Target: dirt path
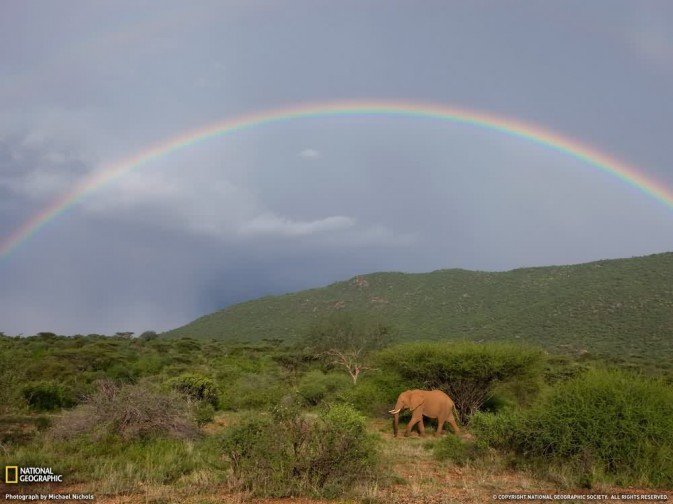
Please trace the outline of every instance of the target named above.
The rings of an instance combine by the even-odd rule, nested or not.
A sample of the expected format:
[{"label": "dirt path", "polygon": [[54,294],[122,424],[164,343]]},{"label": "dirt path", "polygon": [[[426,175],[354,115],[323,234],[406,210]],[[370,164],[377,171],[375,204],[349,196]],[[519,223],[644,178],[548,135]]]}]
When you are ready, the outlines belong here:
[{"label": "dirt path", "polygon": [[[512,494],[587,494],[586,490],[559,490],[548,484],[544,484],[513,472],[503,472],[499,474],[486,474],[480,469],[451,467],[441,468],[422,461],[411,469],[404,469],[400,471],[406,481],[382,489],[372,488],[365,494],[366,502],[374,502],[398,504],[417,503],[440,504],[473,504],[493,502],[519,502],[514,500],[493,499],[493,495]],[[148,488],[144,491],[128,495],[108,496],[96,495],[95,488],[89,484],[37,490],[33,487],[24,487],[20,493],[29,494],[53,492],[59,494],[94,493],[95,501],[69,500],[31,500],[26,502],[92,502],[102,504],[204,504],[227,503],[236,504],[245,503],[268,504],[326,504],[358,502],[354,500],[341,500],[333,501],[302,498],[268,499],[256,499],[242,493],[231,493],[226,487],[203,490],[179,489],[169,486]],[[628,488],[603,488],[591,490],[591,494],[646,494],[658,493],[667,495],[668,501],[673,502],[673,491],[656,491]],[[0,485],[0,500],[5,499],[5,493],[18,493],[16,488],[9,489]],[[632,500],[609,500],[609,502],[635,502]],[[526,500],[526,502],[549,502],[545,500]],[[8,502],[24,502],[17,500],[4,500]],[[565,502],[585,502],[581,500],[570,501]]]}]

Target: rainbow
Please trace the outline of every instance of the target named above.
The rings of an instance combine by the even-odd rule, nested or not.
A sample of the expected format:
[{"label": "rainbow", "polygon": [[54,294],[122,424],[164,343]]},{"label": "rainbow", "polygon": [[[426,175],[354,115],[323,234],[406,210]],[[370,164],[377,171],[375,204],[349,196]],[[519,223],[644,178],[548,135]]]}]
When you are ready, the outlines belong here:
[{"label": "rainbow", "polygon": [[368,101],[342,101],[294,105],[242,115],[200,128],[160,142],[132,156],[98,170],[82,180],[71,190],[61,196],[25,222],[0,243],[0,259],[5,258],[49,223],[77,204],[88,195],[132,171],[177,151],[214,137],[218,137],[270,124],[303,119],[348,116],[390,116],[432,119],[485,129],[529,141],[583,162],[592,167],[617,178],[673,209],[673,190],[623,162],[575,140],[550,131],[536,125],[488,113],[431,103]]}]

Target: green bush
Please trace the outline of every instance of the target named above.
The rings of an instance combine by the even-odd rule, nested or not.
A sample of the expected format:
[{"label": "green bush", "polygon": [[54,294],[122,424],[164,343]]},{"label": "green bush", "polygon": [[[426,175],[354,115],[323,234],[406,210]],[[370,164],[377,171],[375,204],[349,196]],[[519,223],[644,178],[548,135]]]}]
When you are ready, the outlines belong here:
[{"label": "green bush", "polygon": [[126,364],[114,364],[108,368],[105,373],[106,377],[117,382],[136,383],[138,376],[138,372],[135,368],[130,366]]},{"label": "green bush", "polygon": [[14,408],[25,406],[23,395],[19,389],[19,385],[22,381],[24,370],[16,358],[10,355],[9,345],[5,346],[5,340],[9,340],[8,336],[0,339],[0,416]]},{"label": "green bush", "polygon": [[477,412],[472,418],[470,427],[472,431],[477,437],[477,442],[483,446],[490,446],[501,449],[508,449],[513,448],[513,443],[514,437],[513,430],[521,428],[522,419],[522,415],[521,411],[510,409],[505,409],[496,413],[486,412]]},{"label": "green bush", "polygon": [[407,383],[397,374],[390,372],[384,372],[379,370],[363,377],[355,386],[351,387],[340,394],[341,399],[353,405],[360,411],[368,415],[390,418],[389,411],[394,404],[400,392],[408,388]]},{"label": "green bush", "polygon": [[327,397],[332,396],[351,387],[351,380],[344,374],[334,372],[326,374],[318,370],[314,370],[305,374],[300,381],[298,391],[308,405],[317,405]]},{"label": "green bush", "polygon": [[473,442],[464,440],[456,436],[450,435],[446,435],[433,445],[433,454],[436,459],[442,461],[450,460],[458,465],[462,466],[478,457],[480,452],[480,447]]},{"label": "green bush", "polygon": [[76,402],[72,390],[67,386],[53,382],[36,382],[25,386],[22,390],[22,395],[29,406],[33,409],[39,411],[49,411],[61,408],[72,407]]},{"label": "green bush", "polygon": [[186,373],[169,381],[171,387],[175,390],[184,394],[191,399],[208,403],[216,408],[218,405],[218,397],[219,391],[214,381],[206,376],[194,373]]},{"label": "green bush", "polygon": [[194,409],[194,418],[198,426],[204,425],[213,421],[215,414],[215,408],[209,403],[203,402],[199,402]]},{"label": "green bush", "polygon": [[367,432],[364,418],[348,405],[336,405],[318,415],[302,414],[294,407],[276,409],[272,415],[255,418],[229,429],[223,438],[223,448],[226,456],[231,463],[234,475],[242,487],[262,496],[285,496],[304,495],[330,497],[341,496],[350,491],[355,483],[368,480],[375,476],[378,462],[377,450],[373,438]]},{"label": "green bush", "polygon": [[481,408],[481,411],[486,412],[498,412],[513,406],[512,402],[506,397],[500,394],[496,393],[486,399]]},{"label": "green bush", "polygon": [[661,382],[618,371],[592,370],[566,382],[559,383],[530,409],[517,412],[511,411],[496,415],[482,414],[475,416],[473,426],[475,433],[485,442],[492,446],[511,450],[524,457],[570,467],[580,483],[590,483],[594,478],[604,479],[625,485],[631,484],[665,486],[673,486],[673,388]]},{"label": "green bush", "polygon": [[517,345],[496,343],[486,344],[479,344],[468,342],[439,342],[437,343],[410,343],[387,348],[379,352],[376,359],[379,367],[390,372],[395,372],[405,380],[409,388],[440,389],[447,393],[455,403],[461,420],[464,424],[489,398],[494,392],[495,388],[502,383],[515,381],[531,383],[529,389],[534,392],[539,388],[534,385],[541,380],[544,354],[539,350]]},{"label": "green bush", "polygon": [[263,409],[272,407],[278,404],[283,396],[288,392],[287,385],[279,377],[269,374],[259,374],[247,373],[234,380],[225,388],[220,396],[221,409],[237,411],[249,409]]}]

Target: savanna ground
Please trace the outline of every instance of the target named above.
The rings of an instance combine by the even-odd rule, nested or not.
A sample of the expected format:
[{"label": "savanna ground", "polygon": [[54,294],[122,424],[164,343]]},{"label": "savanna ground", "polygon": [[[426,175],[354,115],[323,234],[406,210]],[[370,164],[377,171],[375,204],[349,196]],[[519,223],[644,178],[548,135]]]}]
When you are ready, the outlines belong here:
[{"label": "savanna ground", "polygon": [[[558,475],[549,474],[546,478],[530,471],[509,469],[505,459],[495,453],[476,463],[458,464],[451,461],[438,461],[431,450],[439,440],[431,433],[422,438],[415,432],[409,437],[393,438],[390,421],[371,420],[368,427],[381,438],[386,465],[391,474],[390,481],[385,485],[372,484],[357,498],[331,500],[299,497],[277,498],[256,498],[248,492],[238,492],[225,483],[191,481],[168,485],[148,484],[119,495],[107,494],[97,489],[110,485],[103,482],[71,485],[27,485],[18,490],[16,486],[0,485],[0,495],[4,498],[4,493],[92,493],[99,504],[144,504],[183,503],[187,504],[244,503],[285,503],[308,504],[346,502],[433,503],[457,503],[474,504],[494,501],[493,494],[605,494],[609,495],[661,493],[673,501],[673,491],[598,484],[591,489],[571,486]],[[221,413],[209,424],[202,428],[209,436],[221,432],[240,415]]]},{"label": "savanna ground", "polygon": [[[28,338],[0,337],[0,381],[8,386],[0,390],[0,465],[50,467],[65,477],[63,485],[4,485],[0,493],[91,493],[101,503],[328,502],[493,502],[493,494],[663,494],[673,499],[673,376],[666,365],[639,362],[620,367],[619,361],[582,354],[550,354],[539,348],[510,344],[479,344],[456,341],[396,344],[392,328],[343,319],[317,324],[302,342],[288,345],[277,339],[255,344],[161,338],[152,332],[133,339],[129,335],[60,337],[47,333]],[[434,425],[426,419],[426,436],[394,437],[388,411],[401,391],[412,388],[442,388],[456,401],[463,434],[433,437]]]}]

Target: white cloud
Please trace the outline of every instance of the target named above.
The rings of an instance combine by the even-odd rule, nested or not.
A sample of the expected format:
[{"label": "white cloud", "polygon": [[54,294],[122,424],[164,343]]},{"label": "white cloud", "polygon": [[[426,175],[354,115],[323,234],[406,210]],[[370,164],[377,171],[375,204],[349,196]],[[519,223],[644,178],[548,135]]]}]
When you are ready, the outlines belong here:
[{"label": "white cloud", "polygon": [[246,235],[259,235],[284,236],[288,237],[295,236],[304,236],[313,234],[350,228],[355,225],[355,220],[349,217],[343,216],[334,216],[312,221],[298,221],[279,216],[272,213],[267,213],[258,216],[242,225],[240,229],[241,234]]},{"label": "white cloud", "polygon": [[398,233],[383,225],[360,223],[352,216],[340,214],[300,219],[290,217],[268,207],[255,190],[222,178],[208,177],[179,177],[174,173],[140,171],[129,174],[87,199],[83,205],[86,210],[106,219],[127,220],[194,234],[228,242],[244,240],[310,237],[335,247],[372,246],[396,247],[412,245],[416,240],[416,236]]},{"label": "white cloud", "polygon": [[321,157],[321,153],[318,151],[314,149],[310,148],[307,148],[301,151],[300,150],[299,156],[304,159],[316,159]]},{"label": "white cloud", "polygon": [[250,219],[260,212],[260,204],[254,194],[245,188],[232,183],[222,177],[211,180],[160,172],[147,172],[139,171],[128,174],[96,193],[94,197],[87,198],[84,204],[85,209],[100,216],[117,220],[128,220],[176,230],[187,231],[196,234],[222,238],[235,235],[241,223]]},{"label": "white cloud", "polygon": [[85,201],[83,206],[90,212],[108,218],[129,220],[226,240],[260,237],[298,237],[345,230],[355,227],[355,219],[347,216],[338,215],[310,220],[297,220],[281,215],[269,209],[252,190],[222,178],[216,179],[180,178],[159,172],[136,172],[127,175]]}]

